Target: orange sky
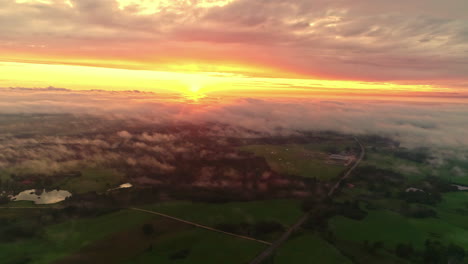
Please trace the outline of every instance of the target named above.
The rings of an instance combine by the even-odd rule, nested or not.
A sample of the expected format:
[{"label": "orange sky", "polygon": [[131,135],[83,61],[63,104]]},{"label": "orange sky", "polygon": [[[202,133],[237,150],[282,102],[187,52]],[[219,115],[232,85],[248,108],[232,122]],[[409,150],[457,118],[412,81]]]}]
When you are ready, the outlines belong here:
[{"label": "orange sky", "polygon": [[266,95],[275,96],[287,95],[291,96],[307,94],[345,94],[350,95],[355,94],[384,95],[389,96],[393,95],[443,92],[441,93],[457,92],[456,89],[439,88],[429,85],[402,85],[384,82],[369,82],[315,79],[303,77],[272,77],[250,76],[234,72],[245,69],[236,67],[232,72],[229,67],[213,66],[213,72],[198,71],[195,64],[192,69],[190,65],[166,71],[135,69],[124,69],[90,66],[16,62],[1,62],[0,67],[5,74],[0,81],[0,87],[46,87],[50,86],[64,88],[82,90],[100,89],[107,90],[136,90],[158,92],[195,93],[227,93],[239,95]]},{"label": "orange sky", "polygon": [[400,94],[437,93],[464,93],[468,83],[466,56],[467,42],[460,38],[467,28],[467,14],[458,12],[460,1],[452,0],[445,4],[426,3],[423,11],[417,3],[405,3],[406,9],[400,18],[395,12],[403,2],[374,4],[364,1],[300,1],[220,0],[176,1],[110,0],[104,1],[82,0],[5,0],[0,15],[0,37],[0,87],[60,87],[72,89],[85,89],[165,91],[188,93],[215,93],[221,91],[246,94],[262,93],[266,95],[319,93],[326,94],[367,94],[391,96]]}]

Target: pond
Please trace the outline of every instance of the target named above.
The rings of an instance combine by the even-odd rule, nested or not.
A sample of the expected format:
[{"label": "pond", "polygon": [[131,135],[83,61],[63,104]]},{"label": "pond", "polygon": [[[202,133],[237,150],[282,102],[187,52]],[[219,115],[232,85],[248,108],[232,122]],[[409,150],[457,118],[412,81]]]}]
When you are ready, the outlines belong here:
[{"label": "pond", "polygon": [[130,183],[125,183],[123,184],[122,184],[115,188],[110,189],[107,191],[111,191],[119,189],[124,189],[133,187],[134,186]]},{"label": "pond", "polygon": [[15,196],[12,196],[11,199],[13,201],[32,201],[36,204],[51,204],[60,202],[73,195],[69,191],[63,190],[54,190],[50,191],[42,190],[32,189],[30,190],[26,190],[22,192]]},{"label": "pond", "polygon": [[456,185],[452,185],[456,187],[458,187],[456,188],[460,191],[464,191],[468,190],[468,186]]}]

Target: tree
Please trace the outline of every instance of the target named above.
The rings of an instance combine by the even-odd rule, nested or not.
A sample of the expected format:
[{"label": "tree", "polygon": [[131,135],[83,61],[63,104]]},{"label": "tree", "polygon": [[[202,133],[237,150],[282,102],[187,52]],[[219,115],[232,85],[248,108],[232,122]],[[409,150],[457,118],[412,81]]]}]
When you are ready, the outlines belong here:
[{"label": "tree", "polygon": [[253,232],[255,236],[261,235],[268,234],[276,232],[282,232],[284,231],[284,227],[282,224],[275,221],[261,221],[256,223],[255,223],[253,227]]},{"label": "tree", "polygon": [[432,241],[428,239],[425,243],[425,248],[423,253],[423,257],[424,263],[431,264],[438,264],[447,263],[446,256],[446,250],[442,244],[438,241]]},{"label": "tree", "polygon": [[449,263],[455,264],[458,263],[463,263],[466,253],[464,249],[462,247],[452,244],[450,244],[447,249],[447,255]]},{"label": "tree", "polygon": [[152,224],[147,223],[142,226],[142,230],[143,234],[147,236],[151,236],[155,232],[154,228]]},{"label": "tree", "polygon": [[414,249],[412,245],[408,243],[409,244],[398,243],[396,246],[395,252],[398,257],[407,259],[411,257],[414,253]]},{"label": "tree", "polygon": [[184,259],[188,257],[190,253],[190,250],[188,249],[185,249],[178,251],[174,253],[171,256],[170,254],[170,259],[173,260]]},{"label": "tree", "polygon": [[384,247],[384,245],[383,241],[375,241],[375,242],[368,246],[368,251],[373,254],[377,253],[376,252]]}]

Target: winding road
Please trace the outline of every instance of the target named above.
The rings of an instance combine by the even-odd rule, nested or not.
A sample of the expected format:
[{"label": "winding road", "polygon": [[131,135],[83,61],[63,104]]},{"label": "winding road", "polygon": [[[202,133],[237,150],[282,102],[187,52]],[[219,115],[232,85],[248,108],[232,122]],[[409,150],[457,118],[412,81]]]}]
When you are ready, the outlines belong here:
[{"label": "winding road", "polygon": [[[277,248],[278,248],[289,238],[291,234],[299,228],[307,219],[311,213],[310,211],[306,213],[293,225],[277,240],[253,259],[249,264],[260,264],[273,254]],[[361,152],[359,157],[353,165],[338,181],[330,190],[328,193],[328,196],[331,197],[334,193],[340,186],[343,180],[344,180],[350,176],[353,170],[357,167],[364,157],[365,153],[365,149],[358,139],[355,136],[355,140],[359,145],[361,149]]]}]

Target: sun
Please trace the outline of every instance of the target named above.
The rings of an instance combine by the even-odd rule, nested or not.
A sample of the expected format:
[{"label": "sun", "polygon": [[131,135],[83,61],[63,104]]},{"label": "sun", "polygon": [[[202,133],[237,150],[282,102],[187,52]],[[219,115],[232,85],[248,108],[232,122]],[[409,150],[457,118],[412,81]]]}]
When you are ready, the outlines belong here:
[{"label": "sun", "polygon": [[189,91],[193,93],[198,93],[200,91],[201,87],[199,84],[193,84],[189,87]]},{"label": "sun", "polygon": [[207,97],[201,92],[202,86],[202,85],[197,83],[193,83],[189,86],[188,87],[187,92],[184,93],[184,98],[188,100],[193,103],[193,102],[197,102],[201,99]]}]

